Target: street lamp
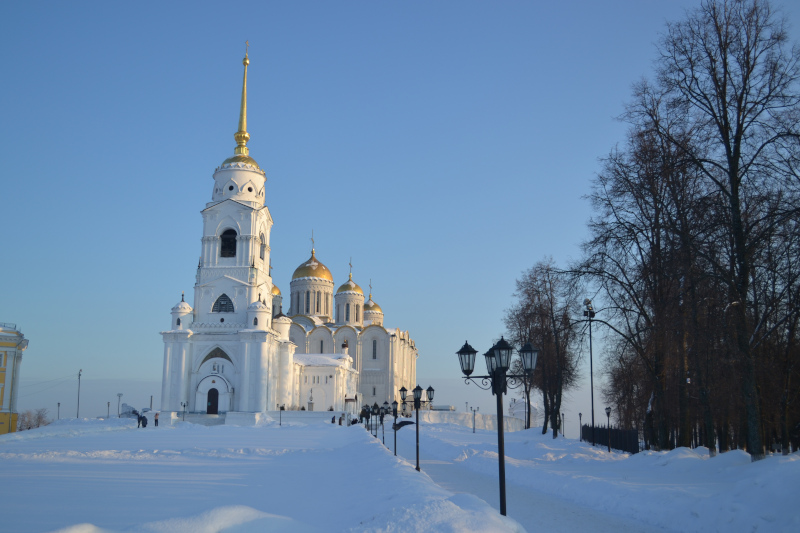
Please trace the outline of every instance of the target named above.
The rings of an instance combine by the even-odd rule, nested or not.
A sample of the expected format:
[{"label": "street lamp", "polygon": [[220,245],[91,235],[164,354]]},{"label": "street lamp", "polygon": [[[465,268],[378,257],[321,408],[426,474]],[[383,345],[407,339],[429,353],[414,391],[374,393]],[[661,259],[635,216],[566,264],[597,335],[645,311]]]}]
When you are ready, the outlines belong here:
[{"label": "street lamp", "polygon": [[379,407],[376,401],[371,408],[372,415],[375,419],[374,429],[375,433],[374,435],[376,439],[377,438],[378,426],[378,422],[377,418],[381,409]]},{"label": "street lamp", "polygon": [[107,404],[107,418],[110,418],[110,401],[108,401]]},{"label": "street lamp", "polygon": [[282,425],[282,413],[285,409],[285,405],[280,405],[279,410],[279,427],[283,426]]},{"label": "street lamp", "polygon": [[[416,470],[420,472],[419,459],[419,411],[421,404],[426,403],[430,404],[433,400],[435,391],[430,385],[427,390],[423,390],[418,384],[413,391],[413,403],[416,414]],[[404,386],[399,390],[404,409],[405,410],[407,390]],[[422,400],[422,393],[427,392],[427,400]]]},{"label": "street lamp", "polygon": [[182,415],[183,421],[185,421],[185,417],[187,404],[186,402],[181,402],[182,409],[183,411]]},{"label": "street lamp", "polygon": [[610,418],[611,408],[606,406],[605,411],[607,415],[608,433],[608,450],[610,453],[611,449],[610,443],[611,437]]},{"label": "street lamp", "polygon": [[457,353],[459,362],[467,384],[471,381],[483,390],[491,390],[496,397],[497,412],[500,504],[500,513],[505,516],[506,511],[503,410],[502,395],[506,393],[508,388],[517,388],[523,385],[526,379],[531,379],[537,361],[539,350],[532,347],[530,343],[526,343],[519,353],[524,373],[520,375],[507,374],[510,365],[513,348],[503,337],[484,354],[488,375],[471,377],[474,367],[476,352],[467,342]]},{"label": "street lamp", "polygon": [[582,441],[582,421],[581,423],[582,417],[582,413],[579,412],[579,440]]},{"label": "street lamp", "polygon": [[595,436],[594,429],[595,425],[594,414],[593,389],[593,369],[592,346],[592,320],[595,315],[591,300],[587,298],[584,301],[585,308],[583,315],[588,318],[589,326],[590,356],[590,384],[592,428],[592,445],[595,446]]},{"label": "street lamp", "polygon": [[470,409],[472,410],[473,416],[473,433],[475,433],[475,428],[476,424],[475,422],[476,418],[476,414],[479,410],[479,408],[471,407]]},{"label": "street lamp", "polygon": [[57,416],[60,421],[60,402],[58,402],[58,412]]},{"label": "street lamp", "polygon": [[80,389],[81,379],[82,369],[79,370],[78,379],[78,385],[77,406],[77,413],[76,418],[81,418],[79,417],[80,399]]},{"label": "street lamp", "polygon": [[385,401],[381,408],[381,412],[380,419],[382,434],[382,441],[385,447],[385,432],[384,419],[385,415],[390,412],[390,407],[388,401]]},{"label": "street lamp", "polygon": [[124,395],[121,393],[117,393],[118,399],[118,418],[121,417],[120,407],[121,397]]},{"label": "street lamp", "polygon": [[398,407],[398,403],[395,399],[391,404],[392,408],[392,412],[394,419],[393,430],[394,428],[394,455],[397,456],[396,449],[396,439],[397,431],[396,424],[397,426]]},{"label": "street lamp", "polygon": [[565,416],[563,412],[561,414],[561,429],[562,437],[565,438],[565,426],[566,428],[565,420]]}]

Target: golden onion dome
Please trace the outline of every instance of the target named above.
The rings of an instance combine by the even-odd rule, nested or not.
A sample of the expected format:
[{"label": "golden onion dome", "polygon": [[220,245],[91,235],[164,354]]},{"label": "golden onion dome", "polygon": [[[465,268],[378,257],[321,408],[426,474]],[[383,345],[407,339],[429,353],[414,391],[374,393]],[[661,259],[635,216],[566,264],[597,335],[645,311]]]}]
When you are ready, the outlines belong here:
[{"label": "golden onion dome", "polygon": [[374,312],[384,314],[380,306],[372,300],[372,296],[370,292],[368,301],[364,305],[364,313],[370,312]]},{"label": "golden onion dome", "polygon": [[222,163],[221,168],[223,168],[229,165],[235,165],[238,163],[240,163],[253,166],[260,170],[260,168],[255,160],[248,155],[238,154],[227,159]]},{"label": "golden onion dome", "polygon": [[363,296],[363,291],[360,286],[353,282],[352,277],[352,273],[350,273],[348,282],[345,283],[338,288],[337,294],[347,292],[355,292]]},{"label": "golden onion dome", "polygon": [[324,279],[333,282],[333,278],[331,273],[327,267],[316,259],[314,249],[312,249],[312,253],[310,259],[299,266],[292,275],[292,280],[310,277]]},{"label": "golden onion dome", "polygon": [[279,288],[275,285],[273,285],[271,291],[272,295],[275,296],[280,296],[281,294],[281,292]]}]

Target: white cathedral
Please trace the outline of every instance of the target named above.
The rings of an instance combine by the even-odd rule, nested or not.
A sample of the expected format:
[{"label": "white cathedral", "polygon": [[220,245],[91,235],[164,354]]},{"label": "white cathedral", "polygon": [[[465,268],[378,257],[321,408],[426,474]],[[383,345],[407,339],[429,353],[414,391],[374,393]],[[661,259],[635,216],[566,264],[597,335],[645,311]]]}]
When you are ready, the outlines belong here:
[{"label": "white cathedral", "polygon": [[414,389],[418,351],[407,331],[383,327],[383,310],[352,280],[352,276],[334,292],[335,281],[329,269],[318,260],[312,247],[311,257],[296,269],[291,279],[288,317],[282,313],[282,294],[271,278],[269,238],[273,220],[265,203],[265,173],[249,155],[246,116],[246,97],[248,57],[246,53],[239,124],[234,154],[215,170],[212,198],[202,211],[203,229],[201,252],[194,289],[194,308],[182,299],[172,310],[171,330],[162,332],[164,346],[161,416],[182,411],[197,413],[262,413],[283,408],[357,413],[362,405],[398,401],[399,388]]}]

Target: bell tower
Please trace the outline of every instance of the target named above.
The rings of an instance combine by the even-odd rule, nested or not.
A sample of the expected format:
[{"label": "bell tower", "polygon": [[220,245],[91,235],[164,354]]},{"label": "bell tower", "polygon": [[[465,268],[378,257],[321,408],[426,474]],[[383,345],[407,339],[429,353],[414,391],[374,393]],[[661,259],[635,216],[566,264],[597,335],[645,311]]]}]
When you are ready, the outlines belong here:
[{"label": "bell tower", "polygon": [[238,128],[234,136],[236,143],[234,154],[214,170],[212,197],[202,212],[203,222],[202,244],[195,285],[194,318],[196,324],[225,328],[243,327],[247,322],[247,308],[258,300],[270,310],[272,305],[272,282],[269,270],[270,258],[270,233],[273,222],[269,211],[265,204],[265,173],[250,155],[247,145],[250,135],[247,130],[247,72],[250,61],[247,52],[243,60],[244,71]]}]

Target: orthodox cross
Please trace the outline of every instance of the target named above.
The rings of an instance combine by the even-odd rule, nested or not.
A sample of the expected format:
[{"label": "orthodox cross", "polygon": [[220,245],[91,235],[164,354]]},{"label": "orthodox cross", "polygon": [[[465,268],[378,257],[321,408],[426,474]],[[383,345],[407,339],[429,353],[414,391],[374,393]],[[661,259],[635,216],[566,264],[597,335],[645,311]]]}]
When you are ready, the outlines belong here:
[{"label": "orthodox cross", "polygon": [[249,49],[249,40],[246,40],[246,56],[247,56]]},{"label": "orthodox cross", "polygon": [[350,262],[348,263],[350,268],[350,274],[352,274],[352,256],[350,259]]},{"label": "orthodox cross", "polygon": [[313,252],[314,248],[315,243],[313,233],[313,228],[312,230],[312,234],[311,238],[312,246],[312,250]]}]

